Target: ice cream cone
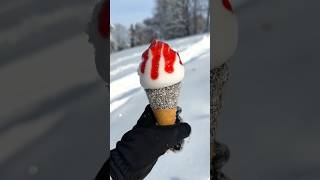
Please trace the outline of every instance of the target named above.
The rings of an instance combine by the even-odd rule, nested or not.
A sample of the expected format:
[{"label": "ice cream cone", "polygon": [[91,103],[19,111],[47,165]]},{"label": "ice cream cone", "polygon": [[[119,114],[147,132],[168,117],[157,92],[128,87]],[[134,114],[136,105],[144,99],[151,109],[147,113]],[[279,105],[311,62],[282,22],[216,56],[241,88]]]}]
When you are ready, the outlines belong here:
[{"label": "ice cream cone", "polygon": [[180,93],[181,84],[180,82],[178,83],[167,87],[156,89],[145,89],[151,107],[159,125],[163,125],[163,126],[167,125],[171,125],[175,124],[176,118],[176,114],[178,98]]},{"label": "ice cream cone", "polygon": [[148,49],[143,52],[142,57],[142,61],[139,66],[138,71],[140,78],[140,82],[141,86],[145,89],[151,107],[159,125],[171,125],[175,124],[176,120],[177,103],[179,94],[180,94],[181,82],[184,77],[184,67],[179,55],[179,54],[170,47],[169,44],[157,40],[153,40]]}]

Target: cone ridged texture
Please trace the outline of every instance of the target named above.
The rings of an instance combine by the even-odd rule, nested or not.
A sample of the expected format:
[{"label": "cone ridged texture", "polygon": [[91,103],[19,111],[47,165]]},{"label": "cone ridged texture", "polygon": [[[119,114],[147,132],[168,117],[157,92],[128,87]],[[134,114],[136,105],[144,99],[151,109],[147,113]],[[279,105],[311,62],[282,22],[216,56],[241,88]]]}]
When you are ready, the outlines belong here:
[{"label": "cone ridged texture", "polygon": [[156,118],[158,123],[160,123],[158,124],[164,126],[168,125],[172,125],[175,124],[176,120],[176,108],[172,108],[174,109],[153,109],[153,112]]}]

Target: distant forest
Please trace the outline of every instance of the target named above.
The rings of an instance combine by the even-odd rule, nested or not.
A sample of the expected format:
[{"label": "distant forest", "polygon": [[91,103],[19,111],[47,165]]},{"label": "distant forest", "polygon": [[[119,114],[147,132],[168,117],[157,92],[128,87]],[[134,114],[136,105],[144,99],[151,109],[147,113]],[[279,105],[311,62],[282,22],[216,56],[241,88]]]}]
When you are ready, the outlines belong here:
[{"label": "distant forest", "polygon": [[188,36],[205,32],[209,31],[209,21],[210,16],[209,7],[209,0],[155,0],[156,2],[153,17],[146,19],[142,23],[131,24],[129,28],[128,28],[121,24],[111,24],[110,43],[110,51],[113,52],[140,45],[149,43],[154,38],[166,40],[176,38]]}]

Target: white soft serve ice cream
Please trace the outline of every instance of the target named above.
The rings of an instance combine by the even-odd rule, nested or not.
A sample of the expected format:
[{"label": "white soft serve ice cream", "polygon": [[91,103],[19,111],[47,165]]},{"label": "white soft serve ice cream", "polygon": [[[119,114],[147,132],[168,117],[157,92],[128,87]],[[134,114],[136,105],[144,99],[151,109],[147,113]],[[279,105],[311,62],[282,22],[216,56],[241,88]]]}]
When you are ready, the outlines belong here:
[{"label": "white soft serve ice cream", "polygon": [[142,54],[142,61],[138,69],[138,73],[140,77],[140,82],[144,89],[157,89],[162,88],[173,85],[179,82],[181,82],[184,77],[184,67],[181,61],[179,54],[175,51],[166,43],[157,40],[153,40],[151,44],[147,50]]},{"label": "white soft serve ice cream", "polygon": [[221,65],[231,58],[235,51],[237,46],[238,36],[238,25],[236,17],[233,10],[232,5],[229,0],[213,0],[213,37],[212,42],[213,40],[213,60],[214,62],[212,66],[217,67]]}]

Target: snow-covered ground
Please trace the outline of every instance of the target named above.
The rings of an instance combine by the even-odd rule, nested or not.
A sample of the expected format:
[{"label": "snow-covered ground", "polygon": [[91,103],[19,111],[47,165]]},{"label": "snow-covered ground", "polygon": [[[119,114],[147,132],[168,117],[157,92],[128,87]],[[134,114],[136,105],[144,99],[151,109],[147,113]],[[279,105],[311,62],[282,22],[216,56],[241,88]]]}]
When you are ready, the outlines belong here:
[{"label": "snow-covered ground", "polygon": [[[210,101],[209,73],[210,63],[210,35],[206,34],[199,35],[168,41],[169,44],[178,51],[183,62],[186,68],[186,74],[182,86],[182,90],[179,101],[179,105],[183,109],[182,118],[192,126],[192,132],[189,138],[187,138],[183,150],[177,153],[169,152],[162,156],[146,179],[153,180],[162,180],[166,179],[173,180],[208,180],[210,177],[210,141],[209,137],[210,129]],[[140,57],[142,53],[148,46],[148,45],[138,47],[111,54],[110,69],[110,148],[114,148],[117,142],[122,136],[126,132],[132,128],[148,103],[144,90],[140,87],[139,78],[137,74],[137,68],[141,60]]]}]

